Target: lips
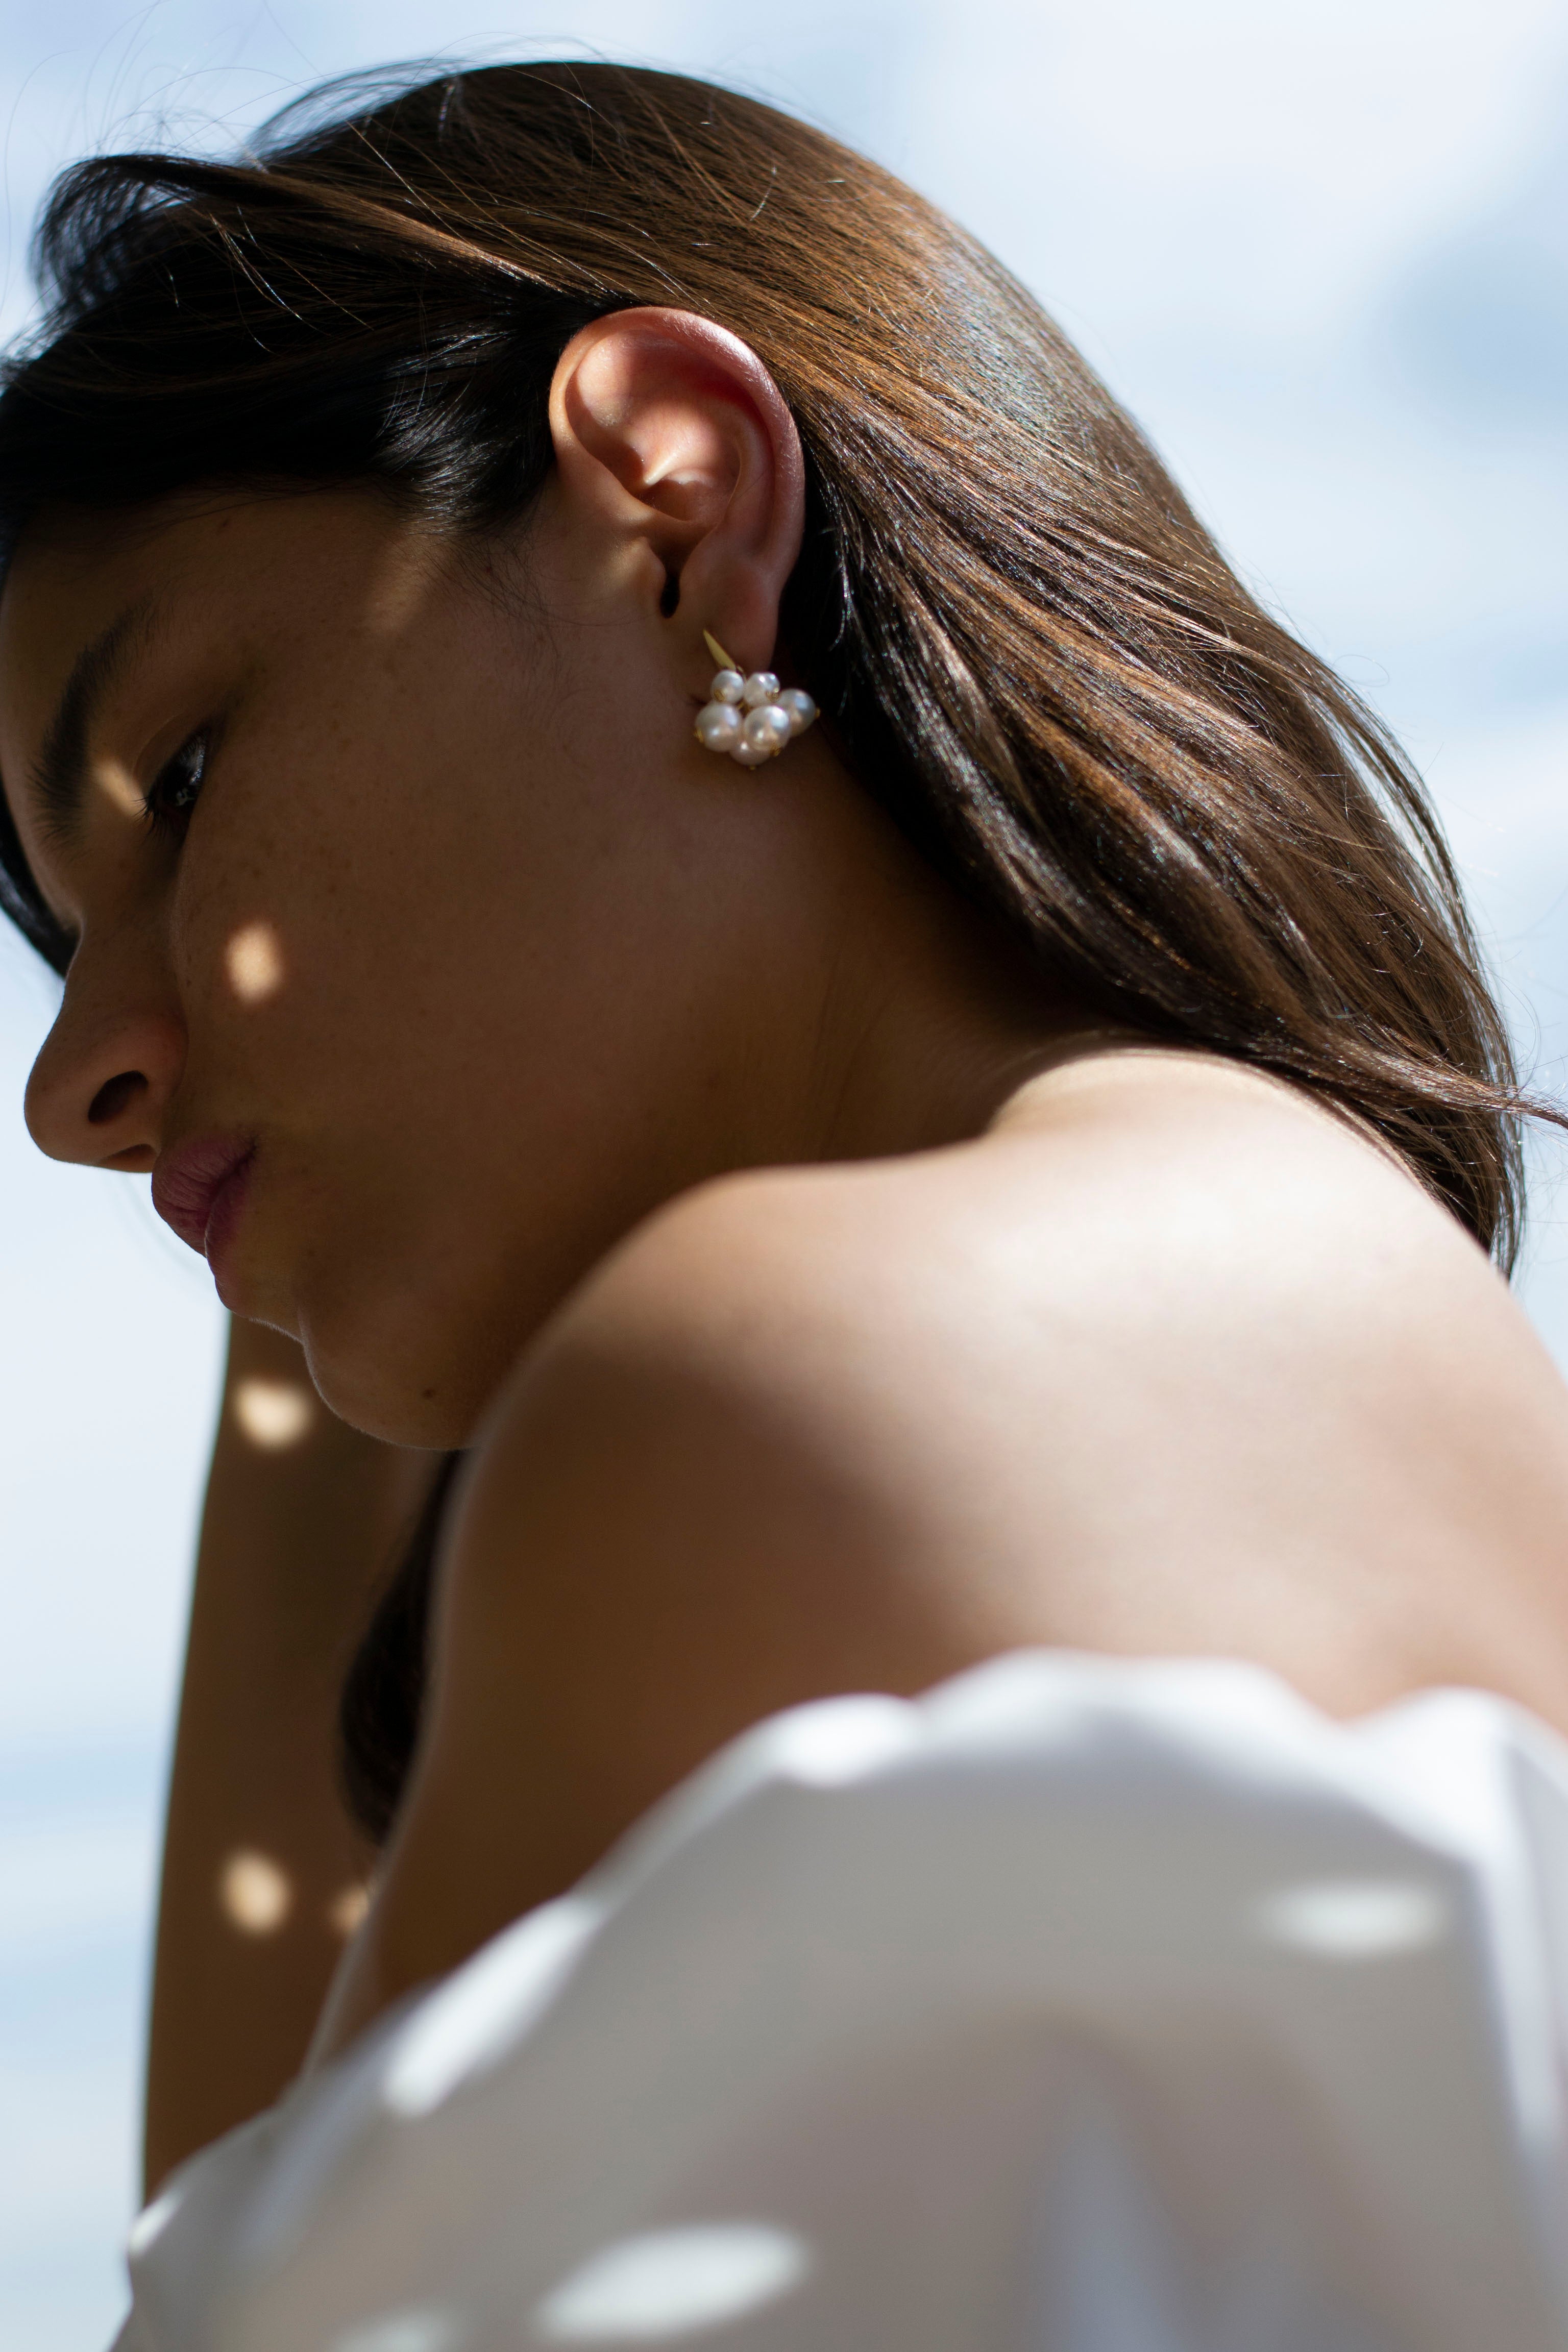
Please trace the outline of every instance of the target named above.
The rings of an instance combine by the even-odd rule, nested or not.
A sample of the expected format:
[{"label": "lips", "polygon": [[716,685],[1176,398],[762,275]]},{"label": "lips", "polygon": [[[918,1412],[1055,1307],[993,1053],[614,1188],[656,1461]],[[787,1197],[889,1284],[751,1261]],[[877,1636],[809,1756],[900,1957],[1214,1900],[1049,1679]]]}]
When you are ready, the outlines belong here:
[{"label": "lips", "polygon": [[197,1137],[160,1156],[153,1173],[152,1196],[157,1213],[188,1245],[212,1260],[215,1247],[228,1235],[238,1212],[255,1145],[249,1138]]}]

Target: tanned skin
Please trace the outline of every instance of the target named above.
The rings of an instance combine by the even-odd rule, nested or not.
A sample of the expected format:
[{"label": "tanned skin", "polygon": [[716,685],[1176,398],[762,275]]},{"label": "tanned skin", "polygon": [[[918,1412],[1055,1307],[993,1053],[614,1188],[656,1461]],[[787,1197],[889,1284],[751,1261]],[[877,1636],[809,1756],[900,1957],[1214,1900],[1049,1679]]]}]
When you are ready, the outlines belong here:
[{"label": "tanned skin", "polygon": [[375,1857],[344,1810],[336,1770],[336,1713],[343,1672],[429,1480],[431,1455],[387,1446],[349,1428],[317,1400],[297,1342],[256,1324],[234,1325],[200,1542],[164,1843],[147,2082],[145,2173],[153,2184],[186,2154],[273,2101],[297,2074],[331,1975],[358,1919]]},{"label": "tanned skin", "polygon": [[[439,1564],[432,1689],[408,1794],[316,2037],[319,2056],[575,1875],[713,1746],[777,1706],[845,1689],[910,1691],[1017,1643],[1255,1658],[1342,1715],[1444,1681],[1499,1690],[1568,1729],[1568,1393],[1475,1243],[1367,1136],[1271,1079],[1106,1030],[1019,969],[1000,934],[917,856],[844,768],[824,727],[751,774],[694,743],[712,632],[749,667],[787,665],[777,618],[804,523],[801,452],[777,388],[743,345],[685,313],[634,310],[595,321],[562,355],[551,398],[556,467],[533,515],[483,545],[457,545],[365,492],[190,498],[138,516],[46,515],[23,536],[0,605],[0,773],[39,887],[80,943],[28,1093],[32,1133],[57,1158],[169,1177],[214,1138],[247,1152],[245,1182],[207,1251],[225,1303],[295,1343],[327,1408],[389,1448],[469,1448]],[[326,1434],[342,1469],[261,1524],[223,1500],[258,1465],[220,1463],[184,1700],[157,2003],[153,2172],[264,2099],[300,2057],[332,1952],[309,1922],[354,1857],[330,1782],[327,1714],[344,1646],[405,1489],[382,1458]],[[297,1966],[279,1942],[265,2053],[243,2048],[260,1953],[213,1922],[215,1863],[267,1838],[303,1885]],[[38,783],[72,669],[92,680],[74,795]]]}]

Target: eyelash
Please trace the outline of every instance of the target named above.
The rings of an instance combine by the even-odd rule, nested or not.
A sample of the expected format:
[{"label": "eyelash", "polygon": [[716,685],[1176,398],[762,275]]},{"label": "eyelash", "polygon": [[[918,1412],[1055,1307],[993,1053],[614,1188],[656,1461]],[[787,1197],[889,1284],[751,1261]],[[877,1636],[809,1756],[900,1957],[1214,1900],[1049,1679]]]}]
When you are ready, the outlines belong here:
[{"label": "eyelash", "polygon": [[145,810],[150,827],[154,833],[182,838],[204,784],[210,747],[209,732],[204,729],[188,738],[157,773],[145,797]]}]

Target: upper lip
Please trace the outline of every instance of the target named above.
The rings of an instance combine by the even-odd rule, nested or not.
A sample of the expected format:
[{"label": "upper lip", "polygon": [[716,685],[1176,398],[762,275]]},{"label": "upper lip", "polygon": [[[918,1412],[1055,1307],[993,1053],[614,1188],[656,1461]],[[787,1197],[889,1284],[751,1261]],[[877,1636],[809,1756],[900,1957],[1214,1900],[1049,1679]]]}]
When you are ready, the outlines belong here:
[{"label": "upper lip", "polygon": [[222,1189],[249,1160],[255,1150],[254,1139],[245,1137],[211,1135],[195,1137],[160,1154],[152,1175],[152,1196],[155,1211],[192,1248],[205,1255],[205,1237],[215,1202]]}]

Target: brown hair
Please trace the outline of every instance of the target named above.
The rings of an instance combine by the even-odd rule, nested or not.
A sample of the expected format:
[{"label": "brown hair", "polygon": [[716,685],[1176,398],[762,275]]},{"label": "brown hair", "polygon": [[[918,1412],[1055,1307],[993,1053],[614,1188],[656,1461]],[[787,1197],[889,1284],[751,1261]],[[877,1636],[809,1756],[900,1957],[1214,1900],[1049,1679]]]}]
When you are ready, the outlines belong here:
[{"label": "brown hair", "polygon": [[[784,614],[790,651],[858,776],[932,860],[1094,1008],[1142,1029],[1277,1072],[1370,1122],[1482,1243],[1509,1263],[1519,1234],[1519,1095],[1453,871],[1422,786],[1375,718],[1241,586],[1142,436],[1023,288],[968,236],[896,180],[816,131],[752,100],[686,79],[603,65],[538,64],[444,76],[321,126],[293,112],[234,163],[125,154],[79,164],[56,191],[40,234],[47,330],[0,398],[0,524],[12,539],[44,500],[121,504],[212,479],[288,486],[363,479],[461,529],[487,529],[525,511],[551,465],[545,401],[555,356],[578,325],[625,304],[678,304],[742,335],[772,371],[800,426],[809,477],[809,528]],[[67,956],[11,838],[0,841],[14,914],[57,962]]]}]

